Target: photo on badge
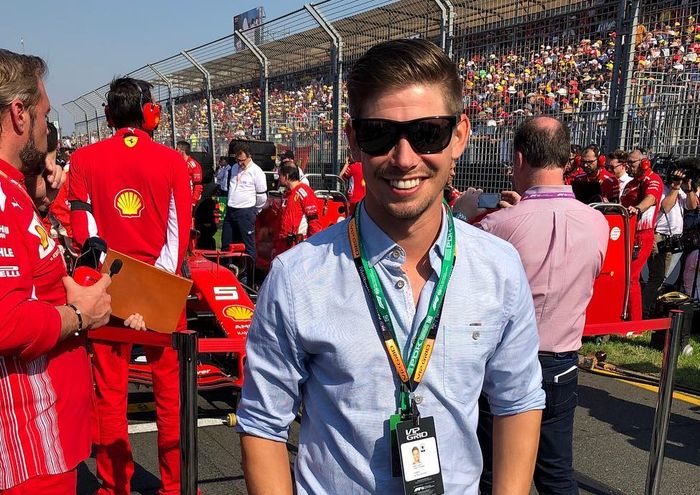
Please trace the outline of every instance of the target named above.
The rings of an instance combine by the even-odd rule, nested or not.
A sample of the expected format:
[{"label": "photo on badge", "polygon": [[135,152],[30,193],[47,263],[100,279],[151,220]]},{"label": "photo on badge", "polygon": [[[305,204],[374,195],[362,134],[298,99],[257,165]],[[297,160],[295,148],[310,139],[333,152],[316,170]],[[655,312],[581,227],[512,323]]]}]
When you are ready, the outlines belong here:
[{"label": "photo on badge", "polygon": [[405,480],[410,481],[437,474],[440,472],[435,438],[426,438],[401,445],[401,455]]}]

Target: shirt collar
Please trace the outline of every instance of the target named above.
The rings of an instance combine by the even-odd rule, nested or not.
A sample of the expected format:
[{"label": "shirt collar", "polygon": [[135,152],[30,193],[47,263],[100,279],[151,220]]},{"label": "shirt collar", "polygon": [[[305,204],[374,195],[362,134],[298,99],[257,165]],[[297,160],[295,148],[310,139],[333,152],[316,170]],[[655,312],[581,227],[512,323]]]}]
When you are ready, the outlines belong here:
[{"label": "shirt collar", "polygon": [[140,138],[151,139],[150,135],[144,131],[140,129],[131,127],[126,127],[119,129],[115,132],[115,136],[122,138],[127,135],[134,135]]},{"label": "shirt collar", "polygon": [[25,178],[23,174],[16,168],[10,164],[0,159],[0,171],[6,175],[11,179],[23,184]]},{"label": "shirt collar", "polygon": [[572,192],[572,186],[568,185],[535,185],[526,190],[524,195],[530,194],[543,193],[553,193],[568,192]]},{"label": "shirt collar", "polygon": [[[373,266],[386,257],[390,256],[390,252],[398,250],[401,255],[393,260],[402,264],[405,262],[405,254],[402,248],[389,237],[370,217],[367,213],[363,202],[357,211],[360,216],[360,234],[363,246],[369,263]],[[438,274],[440,271],[441,263],[444,253],[444,248],[447,237],[447,221],[446,214],[443,207],[441,222],[441,227],[436,242],[431,248],[429,255],[431,266]]]}]

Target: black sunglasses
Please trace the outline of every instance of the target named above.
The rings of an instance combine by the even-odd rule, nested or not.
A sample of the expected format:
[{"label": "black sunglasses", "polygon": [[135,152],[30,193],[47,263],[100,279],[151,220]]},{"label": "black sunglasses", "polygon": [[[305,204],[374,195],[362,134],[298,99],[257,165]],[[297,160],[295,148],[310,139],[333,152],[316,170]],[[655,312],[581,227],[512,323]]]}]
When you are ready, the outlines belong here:
[{"label": "black sunglasses", "polygon": [[358,145],[363,152],[375,156],[386,154],[395,146],[401,137],[405,136],[415,151],[421,154],[431,154],[440,152],[448,146],[458,119],[454,114],[449,116],[442,116],[426,117],[403,122],[376,118],[352,118],[352,125]]}]

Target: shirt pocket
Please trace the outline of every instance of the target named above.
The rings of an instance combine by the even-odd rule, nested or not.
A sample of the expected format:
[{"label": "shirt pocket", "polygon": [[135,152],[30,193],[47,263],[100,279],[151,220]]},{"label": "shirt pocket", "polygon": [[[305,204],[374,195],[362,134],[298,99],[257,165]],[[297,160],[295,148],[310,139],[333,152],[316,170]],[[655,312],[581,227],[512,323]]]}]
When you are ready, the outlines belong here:
[{"label": "shirt pocket", "polygon": [[486,363],[492,356],[500,339],[500,328],[496,326],[489,326],[447,325],[442,329],[444,337],[444,365],[443,374],[445,394],[449,398],[462,403],[469,403],[477,399],[481,391]]}]

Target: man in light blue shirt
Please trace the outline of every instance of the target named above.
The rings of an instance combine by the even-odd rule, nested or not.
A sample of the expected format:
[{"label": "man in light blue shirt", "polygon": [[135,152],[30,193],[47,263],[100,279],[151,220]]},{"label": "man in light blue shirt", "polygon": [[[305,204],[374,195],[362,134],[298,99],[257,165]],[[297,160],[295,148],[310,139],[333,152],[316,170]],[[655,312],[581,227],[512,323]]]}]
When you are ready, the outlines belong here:
[{"label": "man in light blue shirt", "polygon": [[[382,305],[368,291],[361,274],[376,274],[398,349],[406,363],[416,340],[420,343],[425,317],[437,313],[432,355],[410,397],[421,418],[433,418],[445,493],[477,495],[482,463],[476,432],[479,395],[484,387],[494,411],[494,494],[529,494],[544,399],[537,353],[539,343],[530,288],[516,251],[511,245],[462,222],[454,222],[442,203],[442,192],[454,165],[466,147],[470,121],[462,113],[461,88],[454,65],[437,46],[425,40],[397,40],[374,46],[356,64],[347,81],[352,122],[347,129],[353,156],[361,157],[367,193],[355,219],[332,226],[276,258],[260,293],[247,344],[246,379],[238,414],[247,487],[250,494],[293,494],[286,444],[289,426],[303,402],[303,412],[295,470],[296,494],[403,494],[401,477],[392,476],[390,417],[403,409],[400,374],[385,351],[386,337],[376,315]],[[444,280],[448,280],[444,300],[434,298]],[[350,226],[355,225],[358,233],[351,244]]]}]

